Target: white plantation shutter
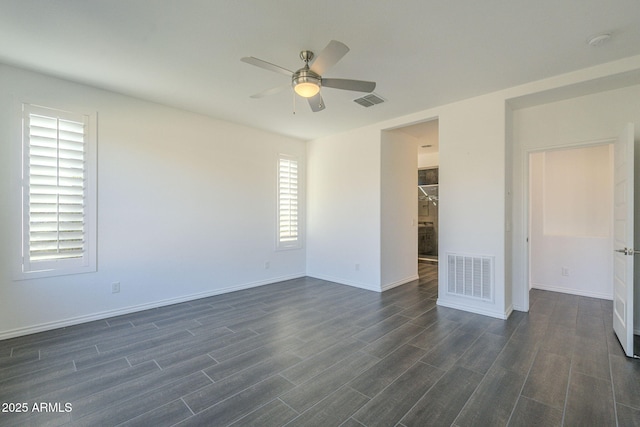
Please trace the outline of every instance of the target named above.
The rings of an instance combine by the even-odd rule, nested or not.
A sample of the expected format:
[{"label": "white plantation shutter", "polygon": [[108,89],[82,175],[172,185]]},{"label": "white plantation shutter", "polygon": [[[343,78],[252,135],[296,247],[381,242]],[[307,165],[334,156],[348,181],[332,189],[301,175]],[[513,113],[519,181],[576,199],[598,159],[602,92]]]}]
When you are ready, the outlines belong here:
[{"label": "white plantation shutter", "polygon": [[289,156],[282,155],[279,157],[278,170],[278,248],[299,247],[299,196],[298,163],[297,159]]},{"label": "white plantation shutter", "polygon": [[[23,154],[24,159],[23,182],[23,272],[52,271],[88,266],[92,264],[88,245],[92,239],[89,231],[93,228],[88,183],[88,170],[89,116],[26,105],[24,109]],[[73,271],[61,271],[60,274],[67,274]]]}]

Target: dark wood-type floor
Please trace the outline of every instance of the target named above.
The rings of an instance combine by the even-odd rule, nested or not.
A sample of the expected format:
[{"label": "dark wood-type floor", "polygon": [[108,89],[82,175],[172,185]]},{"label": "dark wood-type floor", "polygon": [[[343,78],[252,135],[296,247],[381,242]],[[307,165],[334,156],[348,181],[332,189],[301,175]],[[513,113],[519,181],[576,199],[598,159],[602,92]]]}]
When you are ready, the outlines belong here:
[{"label": "dark wood-type floor", "polygon": [[[640,424],[640,363],[624,357],[611,329],[612,305],[610,301],[532,290],[530,314],[514,312],[508,322],[436,306],[436,274],[434,265],[420,264],[421,280],[380,294],[310,278],[299,279],[0,342],[0,400],[5,410],[17,409],[7,404],[26,403],[27,414],[0,413],[1,426],[52,425],[105,426],[109,425],[304,426],[554,426],[624,426]],[[33,412],[42,403],[55,412]]]}]

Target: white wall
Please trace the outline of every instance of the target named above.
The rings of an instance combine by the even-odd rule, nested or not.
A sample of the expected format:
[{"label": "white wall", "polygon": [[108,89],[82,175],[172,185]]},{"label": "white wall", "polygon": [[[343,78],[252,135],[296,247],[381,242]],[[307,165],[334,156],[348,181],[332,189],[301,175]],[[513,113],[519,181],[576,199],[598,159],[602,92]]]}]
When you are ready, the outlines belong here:
[{"label": "white wall", "polygon": [[[276,251],[276,158],[280,151],[299,156],[304,166],[307,145],[301,141],[163,106],[6,66],[0,66],[0,320],[0,338],[108,316],[126,311],[264,284],[305,275],[305,249]],[[98,111],[98,267],[96,273],[17,281],[13,280],[11,264],[19,248],[8,237],[18,224],[11,214],[17,207],[9,184],[20,173],[15,154],[20,142],[19,109],[22,101],[71,110]],[[121,293],[111,294],[110,283],[121,282]],[[270,261],[270,269],[263,268],[266,261]]]},{"label": "white wall", "polygon": [[[505,130],[504,98],[498,93],[455,103],[311,142],[308,154],[309,172],[308,203],[308,275],[322,277],[322,271],[330,271],[332,280],[349,284],[356,282],[353,265],[357,256],[368,255],[373,259],[377,256],[376,265],[360,272],[365,287],[379,290],[382,283],[381,271],[403,271],[398,259],[379,249],[380,235],[389,236],[384,242],[392,247],[415,247],[415,233],[394,233],[396,227],[391,222],[383,222],[379,212],[381,183],[374,186],[364,184],[363,174],[380,180],[382,164],[386,165],[383,177],[404,173],[398,166],[380,160],[382,131],[439,117],[440,162],[439,245],[441,257],[450,252],[474,255],[487,255],[495,258],[495,297],[493,303],[470,300],[446,293],[446,263],[440,263],[439,270],[440,293],[438,303],[444,305],[504,318],[511,309],[506,303],[504,272],[504,213],[505,159],[504,140]],[[348,198],[345,194],[358,195],[358,203],[349,202],[347,212],[354,212],[349,215],[332,213]],[[361,213],[364,199],[369,200],[364,210],[379,213],[363,222]],[[335,171],[336,179],[327,178],[331,171]],[[408,178],[411,186],[415,185],[415,178]],[[394,181],[398,191],[402,182]],[[331,163],[339,159],[335,168]],[[384,150],[393,148],[391,143]],[[392,191],[390,186],[384,191]]]},{"label": "white wall", "polygon": [[381,291],[380,270],[381,215],[380,176],[380,131],[374,127],[340,134],[309,142],[307,154],[308,162],[307,187],[308,202],[307,207],[307,275],[367,289]]},{"label": "white wall", "polygon": [[418,169],[424,168],[437,167],[439,166],[439,152],[435,152],[433,153],[424,153],[418,154]]},{"label": "white wall", "polygon": [[[504,98],[500,92],[444,106],[439,113],[440,158],[439,177],[439,258],[439,276],[440,288],[438,304],[502,318],[507,317],[511,310],[511,301],[506,298],[505,267],[505,145],[504,141],[505,129]],[[494,285],[492,302],[473,300],[446,293],[447,265],[444,261],[449,253],[456,254],[494,257]]]},{"label": "white wall", "polygon": [[612,299],[613,292],[612,239],[613,188],[612,175],[612,145],[599,145],[587,147],[537,152],[530,154],[530,265],[531,287],[592,297]]},{"label": "white wall", "polygon": [[418,279],[417,266],[418,250],[418,232],[417,221],[418,211],[417,188],[418,177],[417,168],[417,146],[415,138],[399,132],[383,131],[381,137],[381,259],[386,261],[381,264],[381,284],[382,290],[388,289]]},{"label": "white wall", "polygon": [[418,169],[439,166],[439,153],[437,149],[435,149],[439,146],[439,131],[438,120],[431,120],[433,121],[427,122],[428,126],[422,128],[425,132],[421,135],[420,139],[416,139],[418,145],[432,145],[432,147],[427,150],[436,150],[433,152],[429,152],[426,150],[418,150]]}]

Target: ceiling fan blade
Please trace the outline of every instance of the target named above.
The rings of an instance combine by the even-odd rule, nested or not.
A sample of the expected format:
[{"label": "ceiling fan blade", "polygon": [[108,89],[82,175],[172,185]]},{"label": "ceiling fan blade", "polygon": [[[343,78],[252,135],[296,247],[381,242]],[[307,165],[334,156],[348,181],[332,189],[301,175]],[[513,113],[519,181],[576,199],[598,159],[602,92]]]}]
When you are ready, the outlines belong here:
[{"label": "ceiling fan blade", "polygon": [[317,112],[325,109],[324,101],[323,100],[320,93],[317,94],[312,97],[308,98],[307,97],[310,106],[313,112]]},{"label": "ceiling fan blade", "polygon": [[376,86],[375,82],[356,80],[346,79],[326,78],[322,78],[322,86],[331,88],[363,92],[372,92]]},{"label": "ceiling fan blade", "polygon": [[286,75],[290,77],[294,73],[289,70],[279,66],[259,59],[254,57],[242,57],[241,61],[249,64],[257,66],[261,68],[276,72],[282,74]]},{"label": "ceiling fan blade", "polygon": [[262,98],[266,96],[273,95],[280,92],[285,89],[286,89],[292,86],[289,84],[285,84],[287,85],[282,85],[270,88],[262,91],[250,96],[252,98]]},{"label": "ceiling fan blade", "polygon": [[322,75],[339,61],[350,49],[344,44],[338,41],[332,40],[317,56],[310,69],[317,74]]}]

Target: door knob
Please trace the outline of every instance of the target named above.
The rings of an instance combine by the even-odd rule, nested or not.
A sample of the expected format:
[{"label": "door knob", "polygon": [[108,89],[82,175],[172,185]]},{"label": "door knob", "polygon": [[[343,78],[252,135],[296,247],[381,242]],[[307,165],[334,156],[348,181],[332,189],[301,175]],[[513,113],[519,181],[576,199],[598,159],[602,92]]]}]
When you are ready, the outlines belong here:
[{"label": "door knob", "polygon": [[632,249],[633,248],[626,248],[626,247],[623,249],[617,249],[613,251],[617,252],[622,253],[625,255],[629,255],[629,256],[633,255],[638,254],[640,253],[640,251]]}]

